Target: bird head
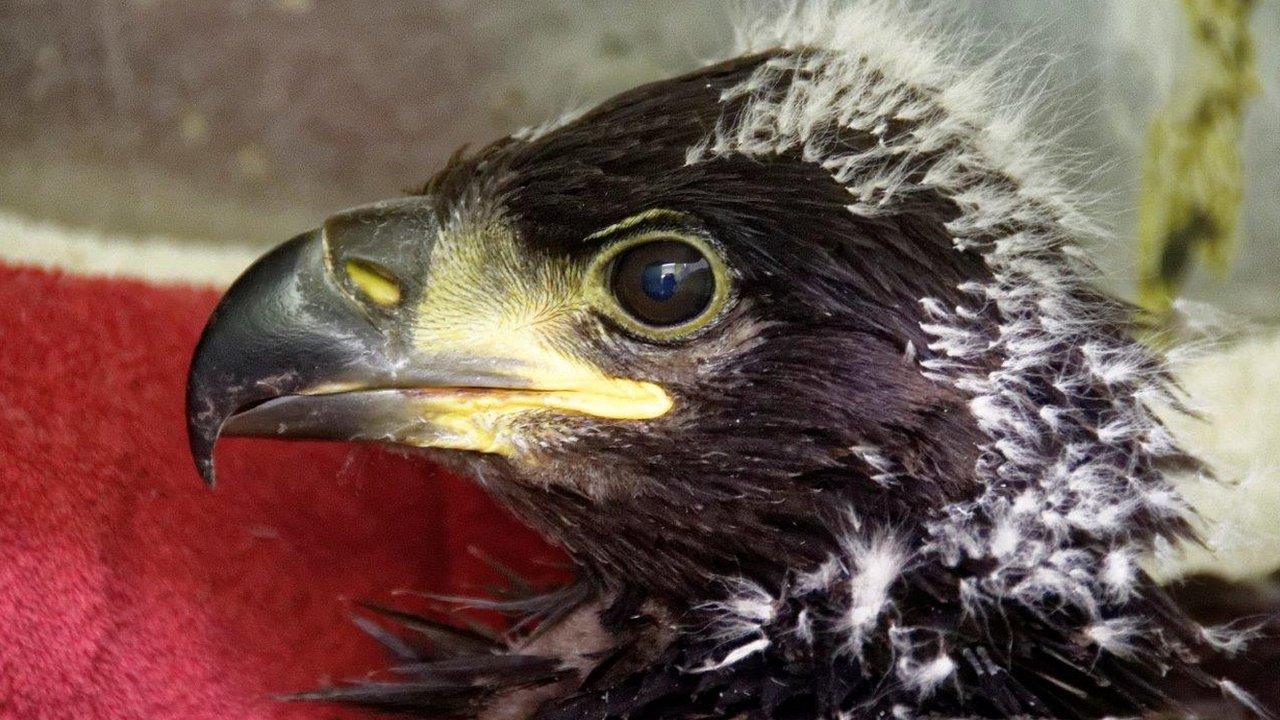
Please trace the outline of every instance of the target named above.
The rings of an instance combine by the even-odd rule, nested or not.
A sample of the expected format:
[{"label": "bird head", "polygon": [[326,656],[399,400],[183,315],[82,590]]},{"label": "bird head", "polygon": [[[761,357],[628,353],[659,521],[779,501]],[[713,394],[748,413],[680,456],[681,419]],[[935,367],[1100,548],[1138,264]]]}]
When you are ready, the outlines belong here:
[{"label": "bird head", "polygon": [[[630,577],[673,592],[709,569],[769,577],[830,551],[830,527],[851,500],[896,523],[913,523],[921,508],[971,491],[975,429],[959,393],[922,375],[920,363],[929,344],[920,297],[952,297],[961,282],[989,277],[979,254],[954,251],[944,225],[958,213],[953,202],[932,191],[874,218],[851,213],[849,191],[798,147],[766,157],[731,152],[699,159],[690,156],[713,128],[739,122],[748,98],[726,102],[724,96],[785,55],[775,52],[747,57],[634,90],[541,135],[505,140],[445,168],[418,194],[340,213],[260,259],[228,292],[205,331],[192,367],[188,400],[192,445],[203,475],[213,481],[212,447],[220,434],[363,440],[421,448],[479,481],[612,583]],[[917,483],[893,487],[867,450],[928,469]]]},{"label": "bird head", "polygon": [[[635,586],[686,603],[705,596],[708,577],[730,575],[770,584],[833,555],[852,516],[895,531],[948,562],[965,555],[1008,569],[998,582],[1014,587],[1066,547],[1118,548],[1126,558],[1181,522],[1158,465],[1181,455],[1143,404],[1164,386],[1159,360],[1124,334],[1125,309],[1088,289],[1086,266],[1070,249],[1080,218],[1006,108],[991,100],[983,77],[954,70],[924,45],[902,48],[876,34],[874,23],[809,21],[800,16],[785,35],[768,35],[739,57],[621,94],[590,111],[510,137],[451,162],[417,193],[337,214],[263,257],[234,284],[213,314],[192,362],[188,392],[189,436],[200,471],[212,483],[214,443],[223,434],[367,441],[414,448],[467,475],[564,548],[603,587]],[[1101,592],[1097,573],[1082,581],[1090,598]]]}]

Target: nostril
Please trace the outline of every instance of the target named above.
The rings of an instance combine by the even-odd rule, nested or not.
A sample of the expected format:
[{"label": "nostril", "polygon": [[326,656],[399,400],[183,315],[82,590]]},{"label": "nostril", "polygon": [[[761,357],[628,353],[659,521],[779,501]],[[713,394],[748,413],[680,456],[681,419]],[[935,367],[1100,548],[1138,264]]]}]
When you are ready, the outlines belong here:
[{"label": "nostril", "polygon": [[422,293],[431,249],[438,230],[432,207],[421,198],[401,198],[345,210],[325,219],[321,234],[326,255],[326,267],[348,297],[372,310],[387,312],[414,302]]},{"label": "nostril", "polygon": [[381,307],[391,307],[399,304],[402,296],[401,285],[392,272],[374,262],[357,258],[348,258],[344,264],[344,269],[351,283],[367,300]]}]

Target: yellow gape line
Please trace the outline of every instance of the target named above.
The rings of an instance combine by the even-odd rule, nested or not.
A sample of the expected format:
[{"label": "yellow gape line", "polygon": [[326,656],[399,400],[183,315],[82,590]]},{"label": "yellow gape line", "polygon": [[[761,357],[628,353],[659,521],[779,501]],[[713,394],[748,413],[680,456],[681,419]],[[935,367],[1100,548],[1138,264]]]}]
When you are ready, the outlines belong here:
[{"label": "yellow gape line", "polygon": [[426,447],[465,450],[511,456],[515,454],[511,430],[516,419],[522,414],[537,411],[549,411],[610,419],[641,420],[659,417],[668,412],[673,404],[669,395],[659,386],[645,382],[610,378],[601,380],[592,387],[569,390],[437,389],[416,391],[409,402],[415,414],[432,428],[431,434],[410,442]]}]

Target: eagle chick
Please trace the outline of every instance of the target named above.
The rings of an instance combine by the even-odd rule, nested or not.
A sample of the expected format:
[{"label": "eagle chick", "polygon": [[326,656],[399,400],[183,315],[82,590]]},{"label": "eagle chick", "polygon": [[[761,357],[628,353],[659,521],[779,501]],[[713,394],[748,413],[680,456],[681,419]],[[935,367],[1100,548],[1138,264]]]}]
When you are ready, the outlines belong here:
[{"label": "eagle chick", "polygon": [[1223,654],[1241,652],[1249,631],[1198,626],[1140,566],[1157,545],[1189,537],[1188,508],[1166,475],[1195,466],[1152,411],[1179,400],[1161,356],[1132,338],[1131,308],[1090,288],[1093,271],[1076,244],[1096,233],[1021,121],[1028,103],[1003,90],[998,65],[971,67],[923,21],[890,2],[811,3],[744,27],[735,58],[621,94],[588,112],[510,137],[449,165],[415,195],[341,213],[263,258],[230,291],[210,322],[193,364],[188,397],[192,447],[208,479],[219,433],[379,441],[413,447],[470,476],[571,555],[579,575],[571,588],[511,608],[535,619],[503,645],[461,630],[430,625],[433,647],[419,651],[386,637],[403,661],[396,681],[345,685],[312,695],[423,715],[535,716],[538,720],[736,718],[1014,718],[1190,717],[1207,696],[1262,717],[1262,703],[1221,670]]}]

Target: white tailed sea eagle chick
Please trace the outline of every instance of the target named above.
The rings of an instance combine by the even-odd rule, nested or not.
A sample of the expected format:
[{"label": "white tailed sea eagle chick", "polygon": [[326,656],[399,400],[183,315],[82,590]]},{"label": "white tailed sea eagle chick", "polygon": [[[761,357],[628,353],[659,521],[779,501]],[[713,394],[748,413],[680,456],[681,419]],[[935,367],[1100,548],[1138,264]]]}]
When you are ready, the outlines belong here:
[{"label": "white tailed sea eagle chick", "polygon": [[[347,439],[411,446],[470,477],[572,556],[577,583],[540,601],[513,606],[541,620],[502,643],[408,618],[434,640],[422,648],[384,637],[403,663],[389,679],[341,685],[313,695],[423,716],[533,717],[542,720],[1189,717],[1211,705],[1219,717],[1267,713],[1227,654],[1244,650],[1241,633],[1201,627],[1139,565],[1156,543],[1189,536],[1188,510],[1165,473],[1194,465],[1153,414],[1152,405],[1177,401],[1162,358],[1131,337],[1131,309],[1089,287],[1090,267],[1073,245],[1092,231],[1018,119],[1026,103],[1003,104],[997,70],[968,68],[892,2],[844,5],[803,4],[747,29],[738,57],[621,94],[584,114],[502,140],[447,165],[418,194],[340,213],[261,258],[229,291],[211,319],[192,363],[188,400],[191,445],[203,475],[213,480],[212,449],[220,434]],[[1251,688],[1276,695],[1275,680]]]}]

